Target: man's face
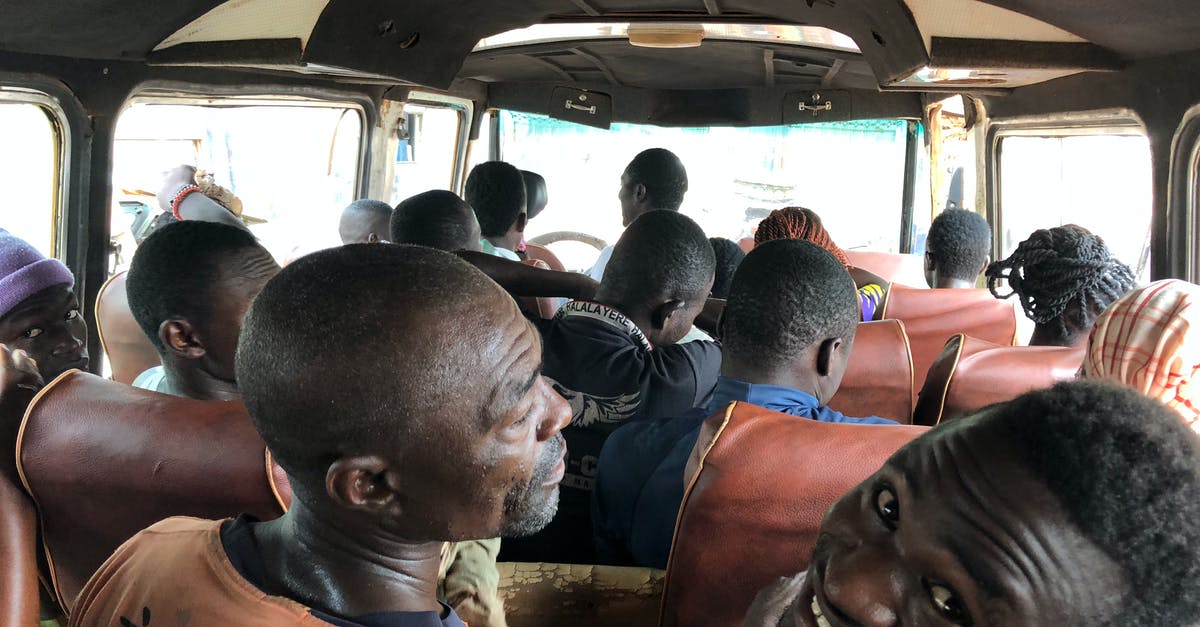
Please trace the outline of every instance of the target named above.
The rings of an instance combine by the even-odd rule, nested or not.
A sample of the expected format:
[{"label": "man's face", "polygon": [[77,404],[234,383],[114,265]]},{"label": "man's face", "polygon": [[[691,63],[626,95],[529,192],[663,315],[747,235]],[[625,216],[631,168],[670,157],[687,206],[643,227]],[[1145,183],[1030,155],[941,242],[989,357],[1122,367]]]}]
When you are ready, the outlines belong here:
[{"label": "man's face", "polygon": [[234,253],[223,267],[217,280],[209,289],[210,315],[206,322],[198,327],[205,348],[204,367],[215,378],[226,381],[235,381],[234,362],[239,337],[247,311],[251,303],[270,279],[279,272],[280,267],[265,250],[254,248]]},{"label": "man's face", "polygon": [[24,300],[0,320],[0,342],[12,349],[23,349],[37,362],[40,373],[47,384],[61,373],[73,368],[86,369],[90,360],[86,346],[87,330],[77,298],[68,285],[58,285],[43,290]]},{"label": "man's face", "polygon": [[1113,612],[1127,590],[1119,568],[1096,546],[1079,533],[1048,489],[1015,461],[1002,443],[987,440],[966,424],[946,427],[903,448],[878,472],[836,503],[824,520],[807,579],[792,615],[797,625],[1096,625]]},{"label": "man's face", "polygon": [[426,480],[405,490],[407,499],[417,508],[432,512],[426,532],[433,538],[472,539],[500,536],[515,537],[533,534],[550,522],[557,510],[559,485],[565,470],[566,443],[560,432],[572,417],[569,407],[540,374],[542,351],[540,338],[509,298],[497,289],[497,318],[488,320],[488,332],[476,334],[469,366],[456,374],[464,379],[458,399],[448,399],[440,416],[429,416],[427,437],[437,442],[412,456],[403,466],[422,468]]},{"label": "man's face", "polygon": [[622,223],[623,227],[627,227],[639,216],[642,211],[641,203],[637,197],[637,192],[638,184],[632,181],[628,173],[622,173],[620,181],[620,185],[618,196],[621,205],[622,219]]}]

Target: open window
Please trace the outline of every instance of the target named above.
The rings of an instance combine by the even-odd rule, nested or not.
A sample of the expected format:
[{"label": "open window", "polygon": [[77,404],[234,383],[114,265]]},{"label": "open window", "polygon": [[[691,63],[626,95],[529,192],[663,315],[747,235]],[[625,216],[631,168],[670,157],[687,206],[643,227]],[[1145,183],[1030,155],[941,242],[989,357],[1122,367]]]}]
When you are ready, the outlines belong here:
[{"label": "open window", "polygon": [[0,205],[5,208],[0,226],[26,241],[48,256],[62,256],[59,243],[62,169],[64,151],[63,132],[65,126],[52,98],[43,94],[22,90],[10,90],[0,87],[0,141],[6,149],[0,151]]},{"label": "open window", "polygon": [[995,136],[995,169],[997,180],[996,225],[999,230],[999,255],[1007,256],[1035,230],[1073,224],[1084,227],[1103,238],[1112,253],[1131,268],[1141,282],[1150,278],[1149,255],[1153,194],[1150,145],[1143,128],[1131,122],[1099,122],[1092,119],[1072,126],[1064,123],[1045,127],[1001,127]]},{"label": "open window", "polygon": [[408,197],[433,189],[459,191],[466,175],[459,166],[465,159],[469,129],[470,101],[414,92],[404,105],[402,123],[399,128],[392,183],[391,204],[395,205]]},{"label": "open window", "polygon": [[213,173],[215,181],[233,191],[242,201],[249,228],[281,263],[308,252],[340,244],[336,228],[342,209],[355,199],[362,156],[363,112],[355,105],[311,100],[183,98],[138,98],[120,115],[117,125],[113,164],[112,237],[120,249],[114,267],[127,267],[138,242],[147,235],[153,218],[161,211],[154,196],[161,186],[164,172],[184,163]]}]

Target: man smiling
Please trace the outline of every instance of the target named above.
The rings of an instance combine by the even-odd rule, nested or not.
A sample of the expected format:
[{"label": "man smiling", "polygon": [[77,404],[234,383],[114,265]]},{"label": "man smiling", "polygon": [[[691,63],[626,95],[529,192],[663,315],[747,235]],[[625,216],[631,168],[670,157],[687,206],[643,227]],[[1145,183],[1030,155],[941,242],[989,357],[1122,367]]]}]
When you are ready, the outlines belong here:
[{"label": "man smiling", "polygon": [[1200,618],[1200,525],[1200,447],[1196,438],[1167,408],[1132,391],[1095,383],[1074,382],[1027,394],[931,431],[897,452],[882,469],[836,503],[827,514],[807,574],[783,580],[761,592],[743,625],[864,625],[1194,625]]},{"label": "man smiling", "polygon": [[436,598],[443,542],[535,533],[555,516],[566,444],[559,432],[570,418],[569,408],[540,375],[541,347],[539,336],[500,287],[453,255],[423,247],[358,243],[309,255],[284,268],[260,293],[247,315],[237,353],[238,381],[255,426],[290,479],[294,494],[291,510],[275,521],[171,519],[156,524],[119,548],[84,588],[70,622],[74,625],[156,624],[151,617],[200,625],[463,626],[455,613]]}]

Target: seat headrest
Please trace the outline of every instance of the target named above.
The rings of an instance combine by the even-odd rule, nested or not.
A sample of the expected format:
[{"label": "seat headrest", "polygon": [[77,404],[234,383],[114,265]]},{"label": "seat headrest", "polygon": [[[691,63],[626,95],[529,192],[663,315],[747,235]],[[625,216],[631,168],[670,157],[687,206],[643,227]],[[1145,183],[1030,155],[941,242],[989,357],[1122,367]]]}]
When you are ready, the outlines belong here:
[{"label": "seat headrest", "polygon": [[1004,346],[960,334],[949,339],[929,370],[914,412],[914,424],[932,425],[963,416],[994,403],[1008,401],[1026,392],[1050,386],[1057,382],[1074,378],[1084,359],[1086,347]]},{"label": "seat headrest", "polygon": [[927,285],[924,274],[924,255],[892,253],[871,251],[844,250],[845,254],[851,266],[857,267],[871,272],[892,283],[899,283],[909,287],[922,289]]},{"label": "seat headrest", "polygon": [[681,508],[669,560],[664,591],[662,626],[738,625],[758,590],[778,577],[793,575],[807,568],[821,521],[829,508],[840,497],[879,469],[894,452],[927,429],[923,427],[822,423],[775,412],[745,403],[731,403],[726,409],[706,420],[689,464],[689,482]]},{"label": "seat headrest", "polygon": [[72,369],[51,383],[33,400],[25,414],[17,441],[17,469],[22,483],[37,506],[51,583],[63,609],[68,611],[86,580],[119,545],[142,529],[168,516],[185,515],[216,519],[248,513],[261,519],[273,519],[283,512],[283,497],[291,498],[288,486],[273,480],[264,442],[256,432],[243,403],[190,400],[137,389]]},{"label": "seat headrest", "polygon": [[527,198],[527,219],[531,220],[547,206],[548,202],[548,192],[545,179],[539,174],[529,171],[522,170],[521,172],[525,183]]},{"label": "seat headrest", "polygon": [[108,279],[101,287],[95,306],[95,319],[100,341],[113,373],[112,380],[130,385],[139,374],[149,368],[160,365],[161,361],[156,349],[133,317],[127,297],[126,286],[127,272],[120,272]]},{"label": "seat headrest", "polygon": [[905,424],[911,422],[913,389],[913,370],[912,357],[903,323],[895,319],[859,323],[845,373],[837,392],[827,405],[851,417],[879,416]]}]

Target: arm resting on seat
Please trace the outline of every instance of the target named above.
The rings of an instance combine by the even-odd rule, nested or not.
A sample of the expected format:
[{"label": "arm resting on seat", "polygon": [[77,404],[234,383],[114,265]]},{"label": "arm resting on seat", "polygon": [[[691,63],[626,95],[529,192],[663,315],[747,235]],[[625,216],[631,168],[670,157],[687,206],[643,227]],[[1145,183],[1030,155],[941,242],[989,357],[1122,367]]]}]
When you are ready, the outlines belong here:
[{"label": "arm resting on seat", "polygon": [[473,251],[458,251],[456,254],[491,278],[505,289],[516,296],[531,297],[562,297],[571,299],[586,300],[594,297],[598,283],[583,274],[547,270]]}]

